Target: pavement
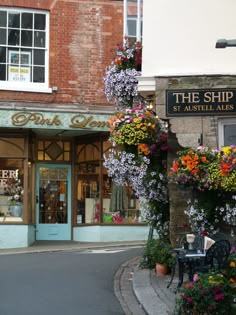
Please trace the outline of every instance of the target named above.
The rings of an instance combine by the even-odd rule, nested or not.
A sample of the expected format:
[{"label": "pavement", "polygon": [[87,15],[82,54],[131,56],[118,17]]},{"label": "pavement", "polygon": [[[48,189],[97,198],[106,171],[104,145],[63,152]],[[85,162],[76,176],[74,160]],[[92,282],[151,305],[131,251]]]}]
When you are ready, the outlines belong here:
[{"label": "pavement", "polygon": [[[122,264],[118,269],[114,277],[114,292],[122,307],[125,315],[160,315],[173,314],[176,296],[175,291],[177,284],[177,280],[175,277],[171,286],[168,290],[167,286],[170,280],[170,275],[165,275],[165,276],[156,274],[154,270],[144,269],[140,267],[140,264],[142,257],[136,257]],[[76,251],[101,248],[113,248],[136,247],[145,246],[145,242],[141,241],[133,242],[112,242],[92,243],[68,241],[38,241],[26,248],[4,249],[0,249],[0,255],[44,252],[69,251],[75,250]]]}]

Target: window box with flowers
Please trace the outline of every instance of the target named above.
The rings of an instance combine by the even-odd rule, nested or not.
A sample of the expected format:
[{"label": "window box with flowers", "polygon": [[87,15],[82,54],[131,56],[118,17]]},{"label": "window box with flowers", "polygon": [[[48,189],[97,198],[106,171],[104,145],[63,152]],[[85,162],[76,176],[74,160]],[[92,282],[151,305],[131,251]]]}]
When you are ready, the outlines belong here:
[{"label": "window box with flowers", "polygon": [[24,192],[22,184],[21,179],[12,177],[14,178],[9,178],[6,183],[6,185],[4,189],[5,194],[9,196],[8,200],[9,202],[9,211],[11,216],[16,217],[20,217],[22,216],[23,206],[22,201],[23,203],[23,196]]}]

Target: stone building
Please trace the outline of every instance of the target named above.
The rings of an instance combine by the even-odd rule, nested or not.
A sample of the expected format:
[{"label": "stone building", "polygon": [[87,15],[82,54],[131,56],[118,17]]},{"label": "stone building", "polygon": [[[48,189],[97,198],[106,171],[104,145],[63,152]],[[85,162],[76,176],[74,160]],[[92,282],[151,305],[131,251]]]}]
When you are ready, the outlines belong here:
[{"label": "stone building", "polygon": [[[236,4],[234,0],[218,1],[211,0],[189,1],[185,0],[173,1],[151,0],[143,2],[143,52],[142,75],[139,79],[139,92],[146,97],[153,98],[155,105],[155,110],[158,116],[168,121],[169,127],[169,149],[168,161],[170,166],[176,156],[176,152],[182,148],[191,147],[195,148],[200,145],[216,148],[231,144],[236,144],[236,66],[235,62],[236,48],[228,47],[224,49],[218,49],[219,46],[231,46],[235,37],[235,23],[234,15]],[[186,219],[182,210],[186,207],[186,198],[191,192],[181,190],[172,183],[169,187],[171,222],[171,238],[173,243],[181,230],[181,225]]]}]

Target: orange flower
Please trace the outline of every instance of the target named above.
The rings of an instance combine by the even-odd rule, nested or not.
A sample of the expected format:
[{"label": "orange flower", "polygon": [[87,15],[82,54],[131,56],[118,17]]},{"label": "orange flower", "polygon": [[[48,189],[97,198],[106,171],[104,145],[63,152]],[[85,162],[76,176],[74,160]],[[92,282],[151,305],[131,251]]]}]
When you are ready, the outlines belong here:
[{"label": "orange flower", "polygon": [[209,162],[208,161],[206,157],[201,157],[201,162],[205,163]]},{"label": "orange flower", "polygon": [[231,166],[224,162],[221,162],[221,167],[220,174],[222,175],[226,175],[230,172]]},{"label": "orange flower", "polygon": [[230,267],[236,267],[236,263],[234,261],[230,261],[229,264]]},{"label": "orange flower", "polygon": [[139,144],[138,147],[138,154],[150,155],[148,154],[150,154],[150,150],[148,145],[146,144]]},{"label": "orange flower", "polygon": [[115,64],[119,65],[118,66],[122,65],[122,61],[121,58],[116,58],[115,60]]},{"label": "orange flower", "polygon": [[145,112],[146,116],[151,117],[152,115],[151,111],[147,111]]},{"label": "orange flower", "polygon": [[124,117],[124,114],[122,113],[117,113],[115,121],[117,119],[123,118],[121,117]]},{"label": "orange flower", "polygon": [[190,171],[194,170],[192,169],[195,168],[198,164],[198,162],[196,161],[189,161],[187,164],[187,169]]},{"label": "orange flower", "polygon": [[234,283],[236,282],[234,278],[233,280],[232,276],[229,280],[229,282]]}]

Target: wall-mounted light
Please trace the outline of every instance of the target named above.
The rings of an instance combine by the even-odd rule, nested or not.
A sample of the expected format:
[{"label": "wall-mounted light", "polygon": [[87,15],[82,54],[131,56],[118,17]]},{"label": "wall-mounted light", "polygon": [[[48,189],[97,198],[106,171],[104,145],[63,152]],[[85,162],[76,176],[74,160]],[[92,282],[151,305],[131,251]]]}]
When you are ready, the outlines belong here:
[{"label": "wall-mounted light", "polygon": [[216,48],[221,48],[232,47],[236,47],[236,39],[228,40],[224,39],[221,39],[217,40],[215,47]]},{"label": "wall-mounted light", "polygon": [[152,94],[153,95],[149,95],[146,97],[146,101],[147,105],[146,106],[147,110],[153,111],[154,105],[153,106],[154,102],[153,98],[154,100],[154,95]]}]

